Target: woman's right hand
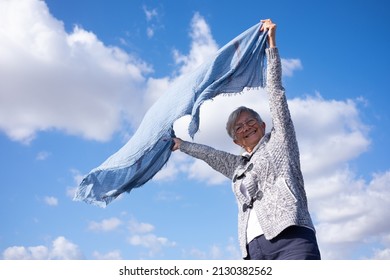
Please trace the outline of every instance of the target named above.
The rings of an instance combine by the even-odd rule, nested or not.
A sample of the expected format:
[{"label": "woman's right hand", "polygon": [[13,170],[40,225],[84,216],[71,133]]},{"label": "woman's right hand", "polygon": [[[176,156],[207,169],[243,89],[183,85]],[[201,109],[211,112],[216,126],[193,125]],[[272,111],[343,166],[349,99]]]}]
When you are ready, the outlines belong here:
[{"label": "woman's right hand", "polygon": [[174,142],[174,144],[172,148],[172,151],[176,151],[176,150],[180,149],[180,146],[182,142],[182,139],[178,138],[174,138],[176,137],[172,138],[172,139]]}]

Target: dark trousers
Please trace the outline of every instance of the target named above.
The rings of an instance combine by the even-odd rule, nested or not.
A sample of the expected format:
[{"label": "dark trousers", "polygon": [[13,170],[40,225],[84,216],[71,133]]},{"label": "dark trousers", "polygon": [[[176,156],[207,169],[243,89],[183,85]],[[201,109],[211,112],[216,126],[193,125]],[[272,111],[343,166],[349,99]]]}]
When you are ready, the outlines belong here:
[{"label": "dark trousers", "polygon": [[276,237],[270,240],[265,239],[264,235],[259,236],[252,240],[247,246],[248,256],[244,259],[251,260],[320,260],[321,258],[316,238],[314,231],[305,227],[295,226],[291,226],[287,228]]}]

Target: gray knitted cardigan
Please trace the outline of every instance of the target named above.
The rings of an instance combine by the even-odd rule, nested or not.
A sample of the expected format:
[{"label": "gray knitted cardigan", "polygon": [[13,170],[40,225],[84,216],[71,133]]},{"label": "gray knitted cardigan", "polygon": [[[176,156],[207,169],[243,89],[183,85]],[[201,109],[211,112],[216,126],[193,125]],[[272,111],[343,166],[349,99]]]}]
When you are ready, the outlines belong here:
[{"label": "gray knitted cardigan", "polygon": [[273,125],[272,131],[264,135],[257,149],[248,160],[239,155],[235,155],[214,149],[209,146],[183,141],[180,147],[182,152],[204,161],[217,171],[229,178],[233,181],[233,191],[236,197],[238,205],[238,236],[243,259],[247,256],[246,241],[246,230],[250,211],[243,211],[243,205],[250,202],[250,198],[244,195],[240,189],[242,185],[247,188],[250,195],[256,198],[251,211],[255,211],[257,217],[265,236],[269,240],[275,237],[285,229],[292,225],[306,226],[315,230],[308,210],[306,194],[304,188],[304,182],[300,167],[300,159],[298,145],[285,94],[281,79],[281,65],[279,53],[277,48],[270,48],[266,50],[267,60],[267,87],[270,109]]}]

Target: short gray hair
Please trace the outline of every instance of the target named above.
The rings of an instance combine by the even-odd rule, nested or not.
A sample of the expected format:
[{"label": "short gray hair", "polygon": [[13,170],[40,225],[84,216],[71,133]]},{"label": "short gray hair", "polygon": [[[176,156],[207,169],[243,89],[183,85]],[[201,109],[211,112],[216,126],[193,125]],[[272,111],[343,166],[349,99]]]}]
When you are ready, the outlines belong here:
[{"label": "short gray hair", "polygon": [[231,113],[229,117],[226,125],[226,129],[229,136],[233,139],[235,139],[236,135],[235,134],[235,124],[237,119],[240,115],[241,113],[246,112],[247,112],[260,123],[264,123],[263,122],[260,116],[257,112],[252,109],[248,108],[244,106],[241,106],[239,107]]}]

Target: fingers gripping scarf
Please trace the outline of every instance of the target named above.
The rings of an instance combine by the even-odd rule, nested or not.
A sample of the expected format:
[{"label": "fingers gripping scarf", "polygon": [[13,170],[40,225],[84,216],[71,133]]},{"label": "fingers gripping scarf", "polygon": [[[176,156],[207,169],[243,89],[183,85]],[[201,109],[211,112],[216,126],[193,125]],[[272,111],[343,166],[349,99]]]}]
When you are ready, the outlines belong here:
[{"label": "fingers gripping scarf", "polygon": [[264,87],[264,64],[266,41],[266,32],[260,32],[261,23],[258,23],[241,34],[227,44],[218,51],[215,57],[202,65],[194,71],[178,79],[158,101],[148,110],[136,132],[126,144],[98,167],[92,170],[82,181],[76,192],[74,200],[82,201],[104,207],[114,199],[124,192],[129,192],[134,188],[140,187],[152,178],[165,164],[171,155],[172,139],[174,135],[173,123],[182,116],[191,114],[192,118],[189,127],[189,134],[193,138],[199,127],[199,112],[201,104],[205,101],[213,98],[222,93],[240,93],[246,87]]}]

